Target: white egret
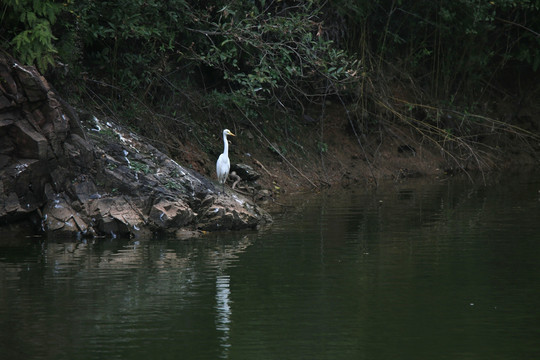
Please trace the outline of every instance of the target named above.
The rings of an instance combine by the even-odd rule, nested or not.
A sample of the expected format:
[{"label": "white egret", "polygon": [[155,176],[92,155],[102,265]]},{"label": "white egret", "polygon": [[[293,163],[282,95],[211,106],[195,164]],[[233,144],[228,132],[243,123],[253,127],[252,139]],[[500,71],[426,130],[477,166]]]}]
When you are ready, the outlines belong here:
[{"label": "white egret", "polygon": [[216,168],[217,176],[219,183],[223,184],[223,192],[224,190],[224,186],[230,171],[230,161],[228,155],[228,146],[227,135],[236,136],[229,130],[224,128],[223,132],[224,150],[219,157],[216,164]]}]

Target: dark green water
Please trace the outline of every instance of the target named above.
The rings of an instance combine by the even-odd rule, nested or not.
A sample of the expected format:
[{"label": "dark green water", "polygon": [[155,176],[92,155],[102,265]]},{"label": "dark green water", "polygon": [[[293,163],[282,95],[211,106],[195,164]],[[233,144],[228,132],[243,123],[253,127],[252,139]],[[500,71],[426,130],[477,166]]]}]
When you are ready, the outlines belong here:
[{"label": "dark green water", "polygon": [[540,359],[540,177],[515,176],[483,186],[465,181],[389,184],[374,192],[352,191],[314,195],[296,203],[298,207],[281,215],[269,230],[245,233],[223,233],[189,241],[148,241],[102,240],[94,243],[72,242],[56,243],[33,239],[3,239],[0,249],[0,359],[449,359]]}]

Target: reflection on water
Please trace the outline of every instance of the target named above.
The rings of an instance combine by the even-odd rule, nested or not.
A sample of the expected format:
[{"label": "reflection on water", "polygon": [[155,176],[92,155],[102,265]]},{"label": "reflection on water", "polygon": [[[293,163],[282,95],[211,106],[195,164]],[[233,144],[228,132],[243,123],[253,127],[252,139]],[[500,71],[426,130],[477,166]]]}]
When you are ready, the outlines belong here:
[{"label": "reflection on water", "polygon": [[220,339],[220,344],[223,351],[222,358],[228,358],[228,348],[230,347],[229,340],[229,333],[230,329],[229,327],[231,315],[231,309],[229,304],[230,300],[230,277],[226,275],[218,275],[216,278],[216,309],[217,313],[216,324],[216,329],[222,332]]},{"label": "reflection on water", "polygon": [[[227,357],[230,318],[231,312],[228,267],[250,245],[253,234],[235,236],[226,239],[221,235],[210,237],[204,241],[170,242],[134,242],[115,240],[92,243],[31,243],[26,247],[9,247],[0,249],[0,282],[2,290],[0,297],[0,346],[12,359],[43,358],[148,358],[148,352],[136,350],[140,347],[174,357],[175,351],[183,347],[198,349],[212,358],[214,353]],[[217,339],[218,348],[200,341],[209,337]],[[174,339],[180,341],[170,348],[165,345]],[[213,301],[207,297],[213,293]],[[209,282],[215,282],[212,289]]]},{"label": "reflection on water", "polygon": [[540,353],[539,303],[540,251],[540,177],[520,177],[493,182],[486,186],[457,181],[387,184],[375,192],[355,191],[325,193],[303,197],[265,232],[232,233],[227,232],[187,241],[158,240],[134,242],[116,239],[91,242],[44,242],[34,238],[4,240],[0,244],[0,347],[3,359],[168,359],[189,358],[272,359],[281,358],[304,359],[386,359],[390,358],[487,359],[536,358]]}]

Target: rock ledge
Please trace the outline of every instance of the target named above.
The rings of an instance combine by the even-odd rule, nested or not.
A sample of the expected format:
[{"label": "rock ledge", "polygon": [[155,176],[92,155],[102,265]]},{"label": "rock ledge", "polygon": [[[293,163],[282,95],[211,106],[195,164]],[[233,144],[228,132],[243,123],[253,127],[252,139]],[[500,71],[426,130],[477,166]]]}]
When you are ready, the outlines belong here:
[{"label": "rock ledge", "polygon": [[75,235],[90,236],[113,235],[147,236],[157,232],[192,234],[202,231],[251,228],[271,222],[271,217],[263,210],[246,198],[229,189],[223,195],[214,182],[179,164],[134,134],[109,121],[102,121],[91,115],[79,113],[58,98],[35,68],[22,66],[12,59],[0,54],[0,225],[29,218],[37,227],[51,235]]}]

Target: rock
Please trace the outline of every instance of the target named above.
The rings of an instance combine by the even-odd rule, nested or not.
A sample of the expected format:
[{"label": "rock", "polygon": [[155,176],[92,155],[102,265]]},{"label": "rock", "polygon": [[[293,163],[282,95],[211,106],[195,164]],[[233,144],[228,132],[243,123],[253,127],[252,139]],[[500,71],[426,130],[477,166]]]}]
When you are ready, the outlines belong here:
[{"label": "rock", "polygon": [[3,127],[10,125],[12,125],[14,123],[13,119],[11,119],[7,117],[4,117],[0,119],[0,128]]},{"label": "rock", "polygon": [[156,227],[164,230],[181,228],[187,224],[189,224],[196,215],[186,204],[177,201],[161,200],[158,203],[153,205],[149,214],[149,219]]},{"label": "rock", "polygon": [[93,219],[96,224],[96,230],[103,234],[126,235],[137,232],[144,226],[145,222],[144,216],[137,210],[137,205],[133,202],[131,198],[124,196],[114,196],[90,201],[88,204],[89,209],[88,213]]},{"label": "rock", "polygon": [[93,181],[84,179],[80,182],[76,182],[71,184],[71,189],[74,196],[78,199],[80,203],[85,203],[92,199],[96,199],[100,197],[96,186]]},{"label": "rock", "polygon": [[203,230],[210,231],[232,229],[254,228],[260,223],[267,223],[271,222],[271,218],[267,213],[256,206],[249,201],[238,195],[234,194],[230,196],[221,196],[217,197],[212,205],[200,213],[197,223],[197,228]]},{"label": "rock", "polygon": [[201,236],[205,233],[202,231],[195,230],[179,229],[174,234],[176,239],[181,240],[190,239]]},{"label": "rock", "polygon": [[70,156],[77,162],[79,166],[84,166],[85,162],[87,164],[92,162],[94,158],[93,149],[91,145],[84,139],[80,136],[76,134],[71,134],[70,138],[70,142],[75,150]]},{"label": "rock", "polygon": [[2,60],[4,60],[0,67],[0,77],[3,81],[0,83],[2,86],[0,89],[7,97],[11,98],[15,98],[23,95],[19,93],[15,80],[12,76],[11,69],[9,68],[9,64],[7,64],[7,59],[3,58]]},{"label": "rock", "polygon": [[85,235],[89,233],[89,225],[68,203],[64,197],[58,196],[52,201],[48,202],[43,211],[43,217],[42,221],[44,228],[49,234],[54,233],[54,236],[67,237],[71,236],[74,234],[81,234]]},{"label": "rock", "polygon": [[4,201],[4,207],[6,212],[9,213],[13,213],[18,211],[22,209],[21,208],[17,194],[14,192],[10,192],[6,197]]},{"label": "rock", "polygon": [[9,156],[0,154],[0,169],[4,168],[9,163],[10,159],[10,157]]},{"label": "rock", "polygon": [[255,197],[257,201],[265,201],[271,198],[272,198],[272,193],[270,190],[264,189],[257,192]]},{"label": "rock", "polygon": [[[156,232],[175,234],[201,234],[203,230],[214,230],[252,228],[271,221],[271,216],[247,199],[235,193],[218,194],[216,183],[188,168],[180,165],[143,140],[109,120],[103,122],[90,114],[80,114],[53,93],[45,79],[32,67],[24,67],[0,53],[0,161],[0,223],[32,216],[40,218],[45,231],[51,236],[95,235],[148,236]],[[253,180],[261,176],[247,165],[240,164],[237,171],[244,180]]]},{"label": "rock", "polygon": [[47,159],[47,139],[30,126],[30,124],[26,121],[17,121],[11,132],[14,138],[12,141],[17,145],[18,156],[22,158],[39,159]]},{"label": "rock", "polygon": [[48,84],[45,80],[34,67],[22,66],[16,62],[13,65],[17,78],[21,84],[20,89],[22,89],[27,98],[31,102],[35,102],[46,99],[49,88]]},{"label": "rock", "polygon": [[12,101],[9,100],[6,96],[2,95],[0,95],[0,110],[2,110],[9,107],[14,105]]},{"label": "rock", "polygon": [[[3,137],[2,134],[2,130],[0,127],[0,154],[6,155],[10,155],[11,156],[15,149],[15,147],[12,141],[12,137],[8,134],[6,133]],[[11,124],[10,120],[5,120],[3,121],[9,125]],[[0,126],[2,126],[1,122]]]},{"label": "rock", "polygon": [[260,178],[261,174],[256,171],[250,166],[246,164],[240,164],[233,164],[230,171],[234,171],[243,180],[250,181],[254,181]]}]

